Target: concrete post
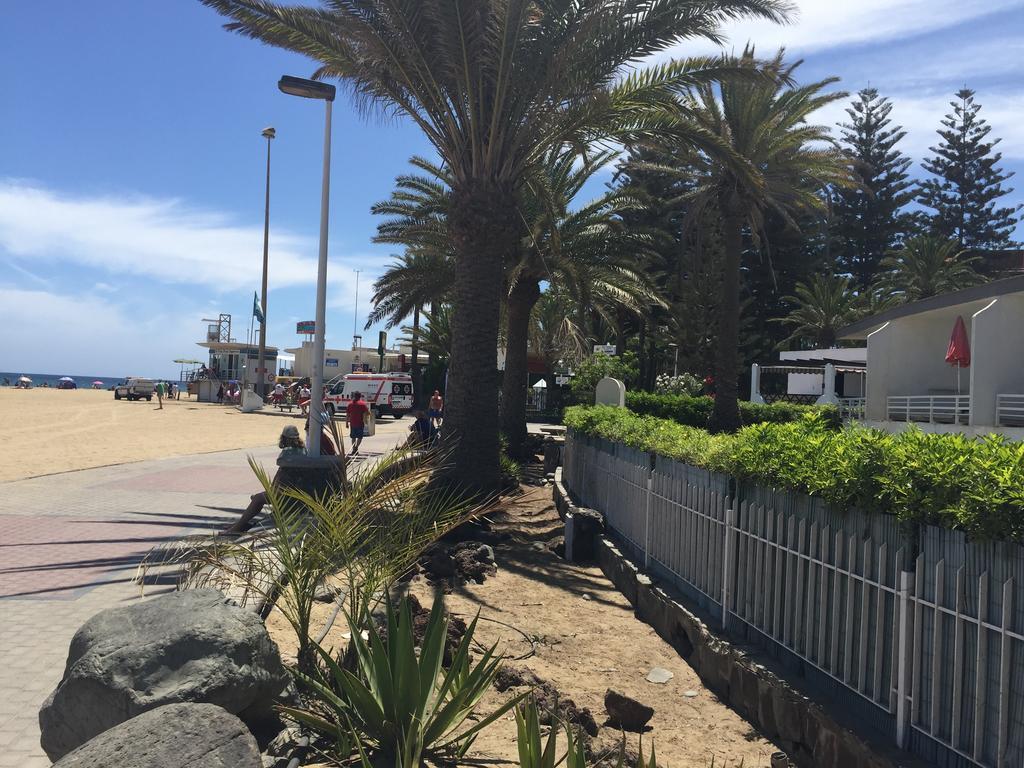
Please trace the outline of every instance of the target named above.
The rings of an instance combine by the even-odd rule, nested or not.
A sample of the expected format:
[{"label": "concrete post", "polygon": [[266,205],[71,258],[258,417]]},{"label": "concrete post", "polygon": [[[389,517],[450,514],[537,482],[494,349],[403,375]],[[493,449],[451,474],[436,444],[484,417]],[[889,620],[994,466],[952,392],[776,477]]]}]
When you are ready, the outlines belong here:
[{"label": "concrete post", "polygon": [[760,367],[757,363],[751,365],[751,389],[750,402],[757,404],[764,404],[765,402],[760,392]]},{"label": "concrete post", "polygon": [[835,383],[836,373],[834,364],[830,363],[826,363],[823,375],[823,394],[816,400],[816,404],[820,405],[833,404],[838,404],[838,398],[835,391]]}]

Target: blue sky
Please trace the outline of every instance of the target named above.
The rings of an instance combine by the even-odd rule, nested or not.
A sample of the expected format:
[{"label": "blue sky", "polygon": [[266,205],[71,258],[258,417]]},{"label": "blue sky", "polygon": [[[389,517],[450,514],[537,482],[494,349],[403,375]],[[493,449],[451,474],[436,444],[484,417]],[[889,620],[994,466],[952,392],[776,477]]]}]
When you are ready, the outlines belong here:
[{"label": "blue sky", "polygon": [[[281,347],[297,345],[294,323],[313,316],[323,112],[321,104],[282,95],[275,86],[280,74],[309,75],[310,61],[222,31],[220,17],[196,2],[59,1],[8,3],[0,31],[0,273],[0,370],[102,375],[174,375],[173,357],[200,357],[201,318],[228,311],[235,316],[234,336],[246,338],[253,290],[258,289],[262,249],[264,126],[273,125],[279,134],[272,147],[271,257],[268,338]],[[737,49],[749,39],[766,52],[782,45],[805,60],[800,79],[839,75],[846,91],[872,85],[895,101],[894,117],[909,131],[903,147],[916,161],[926,154],[953,92],[965,84],[975,89],[995,135],[1002,137],[1003,167],[1019,172],[1011,202],[1024,200],[1024,0],[831,0],[798,0],[798,15],[789,27],[744,22],[726,30]],[[388,194],[411,154],[429,154],[429,147],[410,123],[358,114],[341,94],[335,108],[332,177],[328,346],[345,347],[351,343],[356,269],[361,269],[360,326],[367,311],[370,282],[386,267],[393,249],[370,243],[376,225],[368,207]],[[845,117],[839,104],[820,116],[831,124]],[[706,42],[681,45],[681,54],[709,51]],[[607,177],[591,182],[590,195],[598,192]]]}]

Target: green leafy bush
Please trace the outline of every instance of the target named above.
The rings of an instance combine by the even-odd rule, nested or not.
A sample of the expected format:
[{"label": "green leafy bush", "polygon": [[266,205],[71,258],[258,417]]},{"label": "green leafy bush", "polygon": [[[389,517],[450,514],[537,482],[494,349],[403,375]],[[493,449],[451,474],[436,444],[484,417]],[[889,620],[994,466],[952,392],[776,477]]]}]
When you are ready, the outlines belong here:
[{"label": "green leafy bush", "polygon": [[[707,424],[715,403],[712,397],[640,392],[626,392],[626,407],[639,414],[672,420],[684,425],[703,428]],[[744,424],[773,423],[785,423],[795,421],[810,413],[820,414],[827,424],[838,428],[841,423],[837,409],[832,406],[818,406],[787,403],[759,404],[740,401],[741,418]]]},{"label": "green leafy bush", "polygon": [[572,393],[578,401],[592,403],[597,383],[603,378],[610,377],[622,380],[628,388],[636,383],[639,373],[639,363],[635,353],[627,351],[619,356],[596,354],[586,358],[578,365],[570,383]]},{"label": "green leafy bush", "polygon": [[822,416],[813,412],[787,423],[764,423],[747,426],[734,435],[712,435],[700,429],[614,407],[569,408],[564,423],[578,432],[618,442],[701,467],[734,475],[738,479],[819,496],[841,508],[853,506],[864,510],[888,512],[909,523],[927,523],[962,529],[974,538],[1024,540],[1024,444],[996,435],[977,440],[960,434],[931,434],[913,428],[895,435],[854,425],[833,430]]},{"label": "green leafy bush", "polygon": [[315,698],[312,708],[281,708],[287,716],[336,742],[338,758],[344,759],[357,750],[364,768],[385,764],[397,768],[420,768],[425,757],[454,759],[463,756],[478,732],[513,708],[523,697],[515,697],[486,716],[475,719],[475,709],[491,685],[503,660],[491,646],[473,663],[470,652],[477,623],[475,619],[466,630],[446,670],[443,666],[448,621],[440,597],[436,599],[417,653],[410,604],[406,596],[397,607],[386,601],[386,632],[383,636],[372,621],[349,618],[351,665],[336,659],[316,645],[324,667],[317,676],[296,675]]}]

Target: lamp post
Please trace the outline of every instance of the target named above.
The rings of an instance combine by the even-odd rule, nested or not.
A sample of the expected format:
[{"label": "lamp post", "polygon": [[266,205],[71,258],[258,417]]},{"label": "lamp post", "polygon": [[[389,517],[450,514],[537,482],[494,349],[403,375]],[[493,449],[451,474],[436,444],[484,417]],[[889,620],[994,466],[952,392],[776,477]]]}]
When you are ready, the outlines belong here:
[{"label": "lamp post", "polygon": [[273,127],[268,127],[263,130],[261,135],[267,139],[265,201],[265,213],[261,297],[261,303],[262,319],[260,325],[257,380],[257,394],[262,398],[266,398],[266,335],[267,305],[268,254],[269,240],[270,171],[270,152],[271,140],[275,138],[276,132]]},{"label": "lamp post", "polygon": [[674,356],[673,377],[678,376],[678,353],[679,349],[678,344],[674,342],[670,342],[668,345],[669,347],[674,349]]},{"label": "lamp post", "polygon": [[325,101],[325,118],[319,248],[315,323],[309,426],[307,441],[307,453],[311,456],[319,456],[321,440],[321,414],[323,410],[323,375],[325,335],[329,201],[332,104],[337,91],[333,85],[285,75],[278,82],[279,89],[286,94]]}]

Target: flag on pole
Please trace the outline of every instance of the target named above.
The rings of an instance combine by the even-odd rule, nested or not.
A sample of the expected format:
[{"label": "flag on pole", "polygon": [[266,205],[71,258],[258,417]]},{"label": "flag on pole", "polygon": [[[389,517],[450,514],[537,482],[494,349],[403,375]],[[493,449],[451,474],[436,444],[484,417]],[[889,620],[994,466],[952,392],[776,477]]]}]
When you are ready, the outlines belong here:
[{"label": "flag on pole", "polygon": [[254,290],[253,315],[262,325],[265,321],[264,313],[259,301],[258,295]]}]

